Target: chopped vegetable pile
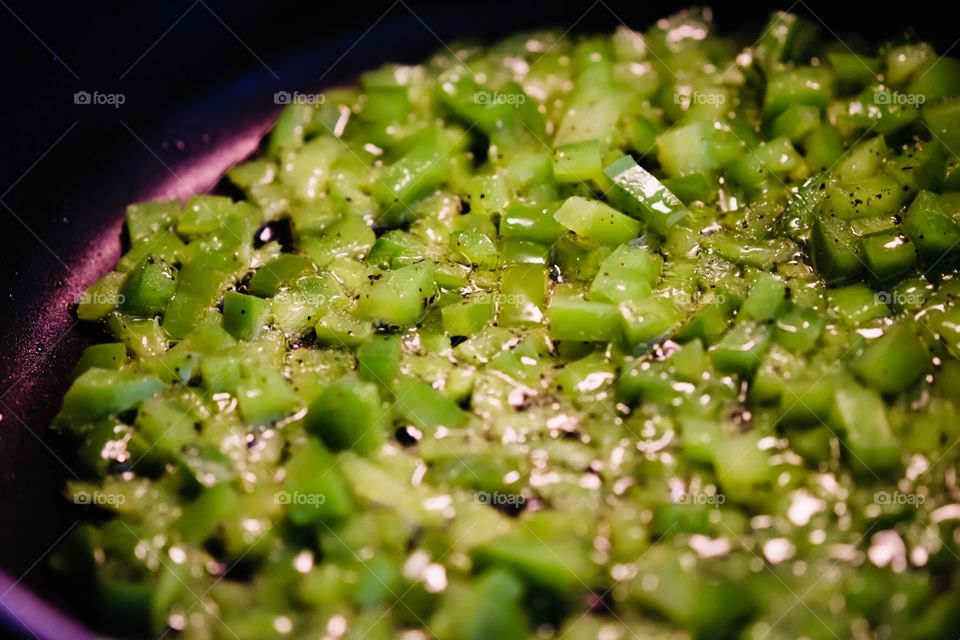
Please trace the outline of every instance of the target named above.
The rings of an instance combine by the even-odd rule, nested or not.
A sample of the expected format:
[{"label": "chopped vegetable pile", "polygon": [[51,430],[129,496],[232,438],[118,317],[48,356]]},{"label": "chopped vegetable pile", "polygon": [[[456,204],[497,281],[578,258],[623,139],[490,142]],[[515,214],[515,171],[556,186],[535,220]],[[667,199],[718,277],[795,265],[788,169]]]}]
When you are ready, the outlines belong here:
[{"label": "chopped vegetable pile", "polygon": [[361,76],[359,85],[292,101],[280,115],[259,156],[229,170],[230,194],[132,205],[126,212],[129,251],[84,296],[76,314],[105,328],[113,341],[86,349],[54,425],[78,475],[66,492],[83,519],[57,550],[51,566],[98,629],[118,636],[203,638],[498,639],[741,638],[956,638],[960,632],[960,412],[960,159],[960,62],[912,39],[854,52],[803,17],[777,12],[754,44],[716,35],[709,12],[694,9],[660,21],[644,34],[622,27],[609,36],[519,35],[490,46],[456,45],[418,66],[389,65]]}]

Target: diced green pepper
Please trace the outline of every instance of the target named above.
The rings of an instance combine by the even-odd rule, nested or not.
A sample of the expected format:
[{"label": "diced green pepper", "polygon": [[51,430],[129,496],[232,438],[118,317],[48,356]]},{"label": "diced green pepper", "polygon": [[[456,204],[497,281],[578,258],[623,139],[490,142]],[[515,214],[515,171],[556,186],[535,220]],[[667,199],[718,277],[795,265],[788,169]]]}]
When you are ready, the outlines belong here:
[{"label": "diced green pepper", "polygon": [[459,428],[465,426],[468,417],[455,402],[451,400],[429,385],[415,378],[404,377],[397,383],[395,388],[396,408],[399,414],[418,428],[426,430],[431,430],[437,427]]},{"label": "diced green pepper", "polygon": [[826,217],[816,221],[813,226],[810,241],[811,258],[818,273],[829,283],[840,282],[856,276],[863,268],[859,243],[851,230],[849,221]]},{"label": "diced green pepper", "polygon": [[774,338],[780,344],[795,353],[803,354],[812,350],[816,344],[826,324],[826,319],[821,315],[813,310],[800,307],[794,307],[778,318],[774,331]]},{"label": "diced green pepper", "polygon": [[861,250],[864,261],[869,273],[880,282],[886,282],[904,274],[911,270],[916,263],[916,250],[908,238],[896,231],[892,231],[860,238]]},{"label": "diced green pepper", "polygon": [[275,296],[283,286],[298,277],[310,273],[314,270],[314,265],[308,258],[295,254],[284,254],[259,268],[253,275],[247,285],[247,289],[251,294],[263,297]]},{"label": "diced green pepper", "polygon": [[869,287],[863,284],[853,284],[845,287],[829,290],[827,295],[830,308],[834,315],[850,326],[860,326],[878,318],[884,317],[889,314],[889,310],[882,296],[878,295]]},{"label": "diced green pepper", "polygon": [[659,279],[662,262],[660,257],[642,248],[622,244],[600,263],[598,272],[591,285],[589,293],[590,297],[600,301],[616,303],[632,300],[637,300],[647,297]]},{"label": "diced green pepper", "polygon": [[820,125],[820,109],[815,106],[799,104],[793,104],[774,119],[771,125],[771,134],[775,137],[783,136],[793,143],[800,142],[809,133],[817,129]]},{"label": "diced green pepper", "polygon": [[126,312],[136,316],[149,317],[162,312],[174,294],[176,287],[173,269],[164,264],[148,260],[143,262],[128,273],[119,293],[122,298],[121,308]]},{"label": "diced green pepper", "polygon": [[361,378],[369,382],[373,382],[389,389],[398,377],[402,348],[400,340],[394,336],[379,336],[375,338],[365,342],[357,349],[357,356],[358,372]]},{"label": "diced green pepper", "polygon": [[353,501],[349,491],[337,467],[334,456],[316,439],[310,438],[294,454],[286,466],[287,473],[282,486],[282,490],[274,494],[274,500],[284,508],[290,521],[298,525],[304,525],[339,521],[349,515],[353,509]]},{"label": "diced green pepper", "polygon": [[325,390],[310,406],[306,418],[307,429],[319,438],[332,450],[352,449],[362,454],[371,454],[383,444],[385,427],[389,424],[389,410],[385,408],[376,385],[369,382],[345,379],[336,382]]},{"label": "diced green pepper", "polygon": [[639,222],[603,203],[578,196],[567,199],[554,214],[554,219],[562,225],[581,236],[611,246],[623,244],[636,237],[641,229]]},{"label": "diced green pepper", "polygon": [[559,183],[576,183],[599,179],[602,171],[600,144],[596,141],[592,140],[559,147],[554,151],[553,168],[554,179]]},{"label": "diced green pepper", "polygon": [[748,190],[755,190],[772,176],[776,178],[792,171],[802,164],[803,160],[796,151],[788,138],[780,137],[763,143],[755,149],[741,156],[731,163],[727,169],[727,175]]},{"label": "diced green pepper", "polygon": [[71,378],[75,379],[88,370],[94,368],[119,370],[126,361],[126,346],[121,343],[106,343],[87,346],[71,373]]},{"label": "diced green pepper", "polygon": [[526,631],[529,623],[520,602],[524,590],[521,582],[508,571],[493,569],[483,574],[467,591],[450,591],[430,622],[430,626],[439,636],[453,640],[481,640],[485,638],[496,638],[504,640],[521,640],[526,637]]},{"label": "diced green pepper", "polygon": [[366,262],[385,269],[394,269],[423,261],[427,253],[426,246],[409,233],[401,230],[390,230],[379,237],[365,257]]},{"label": "diced green pepper", "polygon": [[503,238],[529,240],[546,244],[551,244],[557,241],[566,231],[564,227],[554,219],[555,206],[532,205],[514,201],[505,210],[500,221],[499,233]]},{"label": "diced green pepper", "polygon": [[497,265],[498,257],[498,251],[496,246],[490,238],[477,229],[469,229],[451,234],[452,248],[458,256],[467,264],[485,268],[491,268]]},{"label": "diced green pepper", "polygon": [[954,253],[960,251],[960,222],[953,218],[941,196],[928,191],[920,191],[904,216],[903,230],[913,243],[920,257],[926,262],[933,264]]},{"label": "diced green pepper", "polygon": [[237,389],[237,396],[240,412],[249,423],[255,425],[266,424],[277,421],[294,413],[301,402],[279,371],[259,364],[253,364],[249,373],[241,382]]},{"label": "diced green pepper", "polygon": [[745,146],[731,131],[729,125],[704,121],[697,121],[672,129],[657,138],[658,159],[668,176],[674,178],[695,173],[710,173],[723,168],[746,151]]},{"label": "diced green pepper", "polygon": [[780,280],[771,274],[761,273],[756,278],[751,287],[749,295],[741,307],[741,312],[747,317],[760,321],[772,320],[779,315],[786,302],[786,285]]},{"label": "diced green pepper", "polygon": [[854,462],[854,466],[876,474],[891,470],[899,465],[901,456],[901,445],[892,433],[881,396],[874,391],[853,385],[842,387],[836,391],[834,407],[830,415],[830,422],[840,434]]},{"label": "diced green pepper", "polygon": [[174,338],[181,338],[187,334],[205,311],[213,307],[224,284],[224,275],[219,272],[187,264],[180,271],[177,277],[176,291],[166,308],[162,327]]},{"label": "diced green pepper", "polygon": [[911,325],[905,322],[899,322],[886,330],[883,336],[867,346],[859,357],[851,363],[852,369],[863,382],[885,394],[895,394],[903,391],[915,382],[930,365],[930,358]]},{"label": "diced green pepper", "polygon": [[446,332],[453,336],[470,336],[476,334],[492,320],[495,310],[492,296],[488,294],[479,295],[441,308],[443,327]]},{"label": "diced green pepper", "polygon": [[75,380],[67,392],[57,418],[58,422],[80,425],[136,407],[142,401],[152,396],[164,386],[162,381],[157,377],[130,372],[98,368],[90,368]]},{"label": "diced green pepper", "polygon": [[361,293],[357,306],[357,312],[360,317],[391,326],[407,327],[417,323],[433,300],[435,293],[434,271],[433,264],[425,262],[382,273],[372,279]]},{"label": "diced green pepper", "polygon": [[99,320],[104,318],[116,309],[122,299],[120,291],[126,275],[117,271],[110,271],[102,277],[81,294],[77,310],[78,319],[89,321]]},{"label": "diced green pepper", "polygon": [[553,296],[548,309],[548,324],[551,337],[558,340],[588,341],[610,341],[616,338],[619,333],[619,324],[620,316],[616,306],[608,303],[594,302],[567,297]]},{"label": "diced green pepper", "polygon": [[768,347],[771,336],[771,332],[768,326],[754,322],[745,321],[733,327],[715,346],[711,347],[711,354],[715,364],[719,369],[743,374],[751,374],[761,362],[761,357]]},{"label": "diced green pepper", "polygon": [[539,324],[545,320],[546,276],[544,268],[538,265],[518,265],[504,269],[501,276],[501,290],[497,305],[499,322],[507,326]]},{"label": "diced green pepper", "polygon": [[671,300],[661,297],[649,297],[638,300],[629,300],[620,304],[619,309],[621,317],[621,328],[628,344],[632,347],[637,348],[672,332],[679,324],[683,316],[681,309]]},{"label": "diced green pepper", "polygon": [[833,78],[831,71],[823,67],[799,67],[775,71],[769,75],[763,102],[764,114],[775,115],[792,105],[809,105],[825,109],[832,95]]},{"label": "diced green pepper", "polygon": [[604,168],[605,175],[620,189],[642,219],[653,229],[661,233],[690,214],[687,208],[676,196],[651,174],[639,165],[629,156],[624,156],[612,164]]},{"label": "diced green pepper", "polygon": [[257,297],[235,292],[227,292],[224,296],[223,310],[224,320],[224,327],[231,335],[239,340],[250,340],[255,338],[264,325],[269,311],[269,305],[267,301]]}]

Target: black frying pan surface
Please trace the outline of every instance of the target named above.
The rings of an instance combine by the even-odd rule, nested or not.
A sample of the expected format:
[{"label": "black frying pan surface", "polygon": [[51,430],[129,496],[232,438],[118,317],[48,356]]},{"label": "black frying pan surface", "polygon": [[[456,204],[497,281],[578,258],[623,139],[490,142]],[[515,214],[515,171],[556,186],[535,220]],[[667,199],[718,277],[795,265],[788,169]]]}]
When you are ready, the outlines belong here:
[{"label": "black frying pan surface", "polygon": [[[62,483],[73,474],[45,431],[66,387],[66,376],[84,346],[100,338],[96,330],[76,323],[71,307],[80,291],[112,266],[121,253],[122,213],[126,203],[160,197],[179,197],[215,189],[224,170],[255,151],[275,112],[274,91],[308,91],[352,81],[360,71],[388,61],[415,62],[455,39],[473,37],[489,40],[522,29],[550,26],[581,31],[613,28],[621,21],[639,29],[689,3],[594,1],[564,4],[540,0],[452,4],[414,1],[340,3],[285,1],[247,4],[206,0],[160,3],[152,7],[111,0],[95,4],[70,2],[12,3],[0,0],[0,69],[5,87],[0,109],[4,143],[0,152],[0,231],[4,249],[0,267],[0,633],[60,640],[92,637],[72,620],[83,612],[62,598],[44,567],[50,548],[78,522],[62,497]],[[784,2],[712,2],[721,29],[759,28],[772,8],[788,9],[809,15],[848,42],[901,36],[909,25],[944,52],[960,35],[946,5],[916,1],[897,10],[866,3]],[[121,106],[74,104],[77,91],[124,94]]]}]

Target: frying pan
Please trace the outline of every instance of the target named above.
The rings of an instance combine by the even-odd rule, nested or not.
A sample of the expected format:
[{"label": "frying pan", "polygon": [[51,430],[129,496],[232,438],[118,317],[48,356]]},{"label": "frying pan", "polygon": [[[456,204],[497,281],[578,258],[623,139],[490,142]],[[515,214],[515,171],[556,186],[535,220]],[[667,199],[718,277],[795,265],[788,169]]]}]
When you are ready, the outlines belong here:
[{"label": "frying pan", "polygon": [[[63,481],[73,475],[46,429],[67,385],[67,374],[84,346],[103,337],[96,329],[76,323],[71,307],[79,292],[112,266],[122,252],[122,213],[127,203],[215,190],[224,170],[255,151],[276,112],[274,91],[309,91],[352,81],[359,72],[387,61],[416,62],[455,39],[473,37],[489,40],[517,30],[546,26],[582,31],[611,29],[622,21],[639,29],[689,3],[600,0],[575,3],[489,0],[452,7],[434,1],[356,2],[340,6],[284,0],[256,6],[206,0],[131,7],[132,3],[102,2],[95,13],[79,2],[12,4],[0,0],[0,50],[8,98],[0,102],[0,119],[8,142],[0,158],[0,228],[5,247],[0,280],[0,505],[0,635],[66,640],[94,637],[80,622],[78,607],[62,595],[44,567],[51,548],[78,523],[62,496]],[[773,7],[806,14],[847,42],[899,37],[910,24],[943,53],[960,34],[933,2],[910,2],[910,15],[894,15],[889,7],[788,0],[781,2],[711,2],[722,31],[759,27]],[[123,94],[124,104],[75,104],[72,95],[79,91]]]}]

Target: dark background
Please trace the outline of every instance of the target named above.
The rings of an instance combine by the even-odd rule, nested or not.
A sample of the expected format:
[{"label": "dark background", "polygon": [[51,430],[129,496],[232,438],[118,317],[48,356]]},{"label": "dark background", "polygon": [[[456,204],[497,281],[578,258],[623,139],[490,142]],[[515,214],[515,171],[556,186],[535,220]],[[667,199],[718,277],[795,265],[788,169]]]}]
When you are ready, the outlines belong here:
[{"label": "dark background", "polygon": [[[413,63],[454,39],[473,35],[489,40],[523,28],[550,26],[579,31],[608,30],[623,21],[639,30],[688,2],[489,0],[480,3],[406,2],[313,2],[286,0],[256,3],[209,0],[144,3],[109,0],[97,2],[0,2],[0,145],[0,301],[0,570],[42,593],[55,595],[56,589],[45,582],[42,557],[73,521],[59,497],[63,480],[71,474],[43,434],[63,392],[65,376],[86,340],[97,336],[92,329],[76,326],[69,307],[76,294],[112,265],[119,253],[120,220],[125,203],[159,195],[177,195],[210,187],[224,168],[249,151],[275,111],[273,90],[307,91],[351,80],[361,70],[389,60]],[[711,2],[721,29],[729,32],[749,24],[757,35],[772,7],[802,13],[848,42],[902,36],[909,24],[945,52],[960,35],[948,5],[925,2],[887,4],[809,1],[801,2]],[[121,107],[73,104],[75,91],[124,94]],[[11,615],[0,605],[0,618]]]}]

